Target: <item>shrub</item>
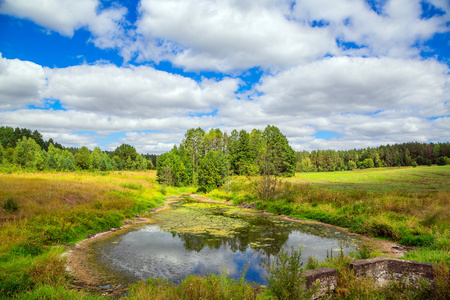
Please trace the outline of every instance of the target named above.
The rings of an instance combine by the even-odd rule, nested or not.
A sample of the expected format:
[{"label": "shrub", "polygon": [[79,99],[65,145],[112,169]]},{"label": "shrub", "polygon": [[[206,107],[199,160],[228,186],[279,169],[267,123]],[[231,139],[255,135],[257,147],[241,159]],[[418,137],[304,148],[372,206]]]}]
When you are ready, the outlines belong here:
[{"label": "shrub", "polygon": [[4,202],[3,207],[6,211],[14,212],[18,210],[19,208],[17,201],[14,198],[10,197]]},{"label": "shrub", "polygon": [[269,283],[268,287],[269,293],[279,299],[310,299],[315,290],[305,290],[306,282],[305,270],[303,268],[303,263],[300,261],[301,257],[302,249],[297,250],[292,246],[290,254],[284,249],[278,254],[278,258],[269,268],[270,273],[269,278],[266,278]]},{"label": "shrub", "polygon": [[447,158],[443,156],[439,157],[436,161],[436,164],[439,166],[443,166],[447,164]]}]

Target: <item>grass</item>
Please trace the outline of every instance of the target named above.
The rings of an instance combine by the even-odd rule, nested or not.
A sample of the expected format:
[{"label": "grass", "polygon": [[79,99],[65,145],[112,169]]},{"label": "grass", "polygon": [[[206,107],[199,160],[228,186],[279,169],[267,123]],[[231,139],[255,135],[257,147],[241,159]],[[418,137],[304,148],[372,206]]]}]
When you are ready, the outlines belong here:
[{"label": "grass", "polygon": [[[9,242],[0,244],[0,299],[101,299],[98,295],[69,289],[70,280],[61,257],[67,245],[71,245],[93,233],[120,226],[125,219],[144,214],[162,203],[166,196],[193,193],[196,187],[161,187],[156,181],[156,171],[141,172],[47,172],[35,173],[15,172],[0,175],[0,240]],[[450,166],[433,167],[370,169],[347,172],[319,173],[301,173],[292,178],[285,178],[274,199],[257,200],[251,190],[252,178],[234,177],[223,188],[210,192],[208,196],[215,199],[231,201],[236,204],[257,202],[256,208],[304,219],[311,219],[346,227],[355,232],[392,240],[418,247],[406,255],[406,259],[450,265]],[[211,299],[269,299],[274,298],[263,289],[241,281],[234,281],[224,273],[201,278],[196,276],[187,277],[178,285],[157,279],[142,282],[134,286],[128,299],[196,299],[200,297]],[[352,259],[374,256],[373,252],[366,249],[352,257],[335,257],[320,263],[312,261],[309,266],[328,266],[338,268],[340,277],[334,299],[427,299],[422,295],[436,295],[426,286],[412,290],[400,284],[393,284],[382,289],[376,288],[370,280],[353,278],[348,265]],[[442,274],[441,292],[445,295],[449,274]]]},{"label": "grass", "polygon": [[[9,242],[0,244],[0,298],[12,297],[21,291],[31,299],[40,297],[31,295],[39,290],[45,294],[53,288],[57,295],[62,287],[68,285],[68,279],[61,254],[66,251],[65,246],[73,244],[91,234],[121,226],[123,220],[138,214],[142,215],[162,203],[165,198],[158,190],[159,185],[155,181],[155,172],[73,173],[26,173],[0,174],[0,203],[5,203],[0,219],[0,240]],[[60,298],[70,298],[70,292],[67,297],[63,292]]]},{"label": "grass", "polygon": [[310,184],[316,187],[328,189],[334,191],[354,191],[381,192],[391,192],[395,191],[400,192],[450,192],[450,186],[449,182],[450,172],[450,165],[448,166],[419,167],[415,168],[411,167],[379,168],[349,171],[345,172],[331,172],[297,173],[295,177],[287,179],[288,182],[306,184]]}]

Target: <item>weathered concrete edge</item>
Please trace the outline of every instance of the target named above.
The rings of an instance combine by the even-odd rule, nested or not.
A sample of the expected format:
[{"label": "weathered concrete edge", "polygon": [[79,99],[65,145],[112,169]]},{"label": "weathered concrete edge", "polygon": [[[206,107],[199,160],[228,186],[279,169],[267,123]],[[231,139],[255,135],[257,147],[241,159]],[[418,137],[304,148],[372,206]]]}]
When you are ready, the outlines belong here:
[{"label": "weathered concrete edge", "polygon": [[[426,280],[432,285],[435,280],[435,269],[442,267],[435,264],[423,263],[393,258],[381,257],[359,260],[350,263],[350,267],[356,276],[361,277],[370,277],[374,279],[377,285],[383,286],[392,280],[397,281],[402,279],[412,284],[416,283],[421,278]],[[338,273],[336,269],[325,267],[306,271],[306,286],[308,289],[313,288],[317,288],[314,298],[317,298],[326,295],[327,292],[332,292],[336,288]]]},{"label": "weathered concrete edge", "polygon": [[306,271],[306,285],[307,289],[317,288],[313,298],[317,298],[326,295],[327,292],[332,291],[336,288],[337,284],[337,280],[338,274],[337,270],[329,267],[322,268],[316,269]]}]

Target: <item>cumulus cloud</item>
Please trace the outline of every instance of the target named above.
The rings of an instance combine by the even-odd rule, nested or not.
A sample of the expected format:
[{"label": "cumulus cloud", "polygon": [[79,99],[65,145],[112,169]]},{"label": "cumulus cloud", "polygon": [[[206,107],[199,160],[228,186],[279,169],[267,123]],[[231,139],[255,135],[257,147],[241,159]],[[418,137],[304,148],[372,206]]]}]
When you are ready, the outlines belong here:
[{"label": "cumulus cloud", "polygon": [[365,47],[359,54],[382,55],[405,58],[419,54],[420,49],[411,46],[425,41],[438,32],[448,31],[447,23],[450,19],[448,2],[442,1],[432,1],[436,7],[447,13],[443,15],[430,18],[421,18],[423,11],[420,0],[405,0],[371,1],[377,7],[376,11],[372,9],[368,2],[364,1],[345,0],[337,1],[315,0],[302,0],[295,3],[293,14],[298,20],[306,20],[310,22],[321,21],[335,34],[336,38]]},{"label": "cumulus cloud", "polygon": [[312,114],[318,116],[326,116],[336,113],[373,113],[383,110],[394,109],[415,108],[414,115],[427,117],[434,116],[443,112],[443,103],[448,100],[450,95],[449,84],[448,67],[431,60],[424,61],[382,58],[336,57],[325,59],[308,64],[291,68],[276,75],[263,77],[261,83],[256,89],[264,95],[257,98],[261,105],[262,110],[268,115],[293,114],[300,116],[307,116]]},{"label": "cumulus cloud", "polygon": [[10,60],[2,57],[0,52],[0,109],[10,110],[25,107],[23,106],[30,105],[39,104],[42,98],[43,90],[46,84],[46,79],[43,68],[35,63],[14,59]]},{"label": "cumulus cloud", "polygon": [[138,118],[159,118],[174,115],[188,115],[192,113],[209,113],[233,98],[239,83],[238,79],[226,78],[220,81],[204,79],[199,83],[189,78],[161,71],[145,66],[118,67],[110,64],[103,65],[83,65],[59,69],[46,69],[49,85],[45,95],[49,98],[59,99],[67,106],[78,111],[97,112],[119,116],[124,116]]},{"label": "cumulus cloud", "polygon": [[60,34],[68,37],[72,37],[75,31],[81,28],[88,30],[92,33],[91,41],[98,47],[103,49],[108,48],[115,48],[119,49],[126,60],[130,58],[133,47],[130,42],[133,38],[132,33],[125,30],[128,23],[126,20],[127,8],[116,4],[107,9],[103,9],[101,2],[98,0],[79,0],[75,1],[69,0],[5,0],[0,3],[0,13],[30,20],[50,31],[54,31]]},{"label": "cumulus cloud", "polygon": [[97,0],[81,0],[77,1],[65,0],[35,0],[31,1],[25,0],[5,0],[1,2],[0,13],[12,15],[21,18],[29,19],[42,26],[49,29],[60,33],[67,36],[72,36],[75,30],[87,25],[90,21],[96,17],[96,9],[99,3]]},{"label": "cumulus cloud", "polygon": [[168,152],[184,138],[185,131],[173,132],[164,132],[161,131],[157,132],[126,132],[124,138],[119,139],[117,143],[109,146],[114,149],[118,146],[123,143],[132,145],[136,148],[139,153],[161,153]]},{"label": "cumulus cloud", "polygon": [[421,45],[437,33],[447,32],[450,19],[450,5],[445,0],[430,0],[428,3],[443,13],[430,17],[423,17],[422,0],[396,0],[371,2],[376,10],[365,0],[342,0],[338,1],[316,0],[303,0],[294,2],[286,0],[243,1],[229,0],[220,1],[198,0],[141,0],[138,5],[138,19],[134,25],[126,19],[128,9],[115,2],[105,10],[100,0],[82,0],[78,1],[60,0],[5,0],[0,7],[0,13],[29,19],[49,30],[71,37],[76,29],[85,28],[92,33],[92,41],[97,47],[118,49],[126,62],[137,57],[140,62],[168,60],[188,70],[211,70],[230,73],[239,72],[257,66],[276,71],[312,61],[328,55],[386,56],[398,58],[417,57],[423,49]]},{"label": "cumulus cloud", "polygon": [[[141,16],[137,26],[139,32],[144,38],[144,48],[140,53],[140,57],[144,59],[168,59],[183,67],[196,70],[207,69],[226,71],[243,70],[252,66],[274,67],[283,67],[304,62],[322,57],[329,52],[333,52],[336,47],[334,37],[330,35],[328,30],[321,28],[313,28],[308,25],[288,20],[284,13],[288,11],[289,3],[285,1],[235,1],[157,0],[142,0],[140,7]],[[158,43],[159,47],[154,47],[154,43]]]},{"label": "cumulus cloud", "polygon": [[142,0],[140,6],[140,18],[137,24],[137,32],[142,38],[138,56],[143,60],[168,60],[188,70],[216,70],[224,72],[241,71],[254,66],[277,70],[311,61],[329,55],[347,55],[384,56],[399,58],[417,57],[422,49],[421,45],[436,33],[447,32],[450,19],[448,2],[436,0],[430,2],[444,14],[431,17],[422,17],[423,12],[420,0],[395,0],[380,2],[376,12],[366,1],[343,0],[339,1],[315,0],[304,0],[295,2],[280,0],[254,2],[250,1]]}]

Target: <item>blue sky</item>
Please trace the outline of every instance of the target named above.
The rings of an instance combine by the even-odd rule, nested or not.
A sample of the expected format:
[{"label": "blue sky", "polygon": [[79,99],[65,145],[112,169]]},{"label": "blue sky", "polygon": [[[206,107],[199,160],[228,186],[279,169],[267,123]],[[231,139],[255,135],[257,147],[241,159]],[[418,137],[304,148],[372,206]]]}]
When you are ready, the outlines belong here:
[{"label": "blue sky", "polygon": [[263,129],[269,124],[281,128],[295,150],[334,149],[348,149],[414,141],[423,142],[446,142],[450,139],[450,2],[446,0],[339,0],[304,0],[300,1],[274,0],[255,1],[247,0],[143,0],[139,1],[89,0],[3,0],[0,4],[0,125],[38,129],[46,139],[52,138],[66,146],[85,146],[112,150],[123,143],[134,145],[140,153],[163,153],[180,143],[188,128],[201,127],[205,129],[218,128],[229,133],[234,129]]}]

